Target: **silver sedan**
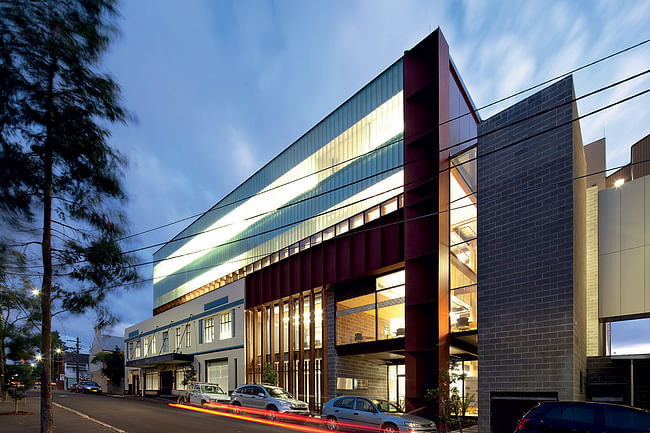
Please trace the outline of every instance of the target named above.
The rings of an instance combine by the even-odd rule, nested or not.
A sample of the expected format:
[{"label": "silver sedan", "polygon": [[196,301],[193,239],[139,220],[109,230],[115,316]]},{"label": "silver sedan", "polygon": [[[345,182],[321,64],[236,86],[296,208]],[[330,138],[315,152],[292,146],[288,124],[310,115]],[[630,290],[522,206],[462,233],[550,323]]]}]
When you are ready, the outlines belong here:
[{"label": "silver sedan", "polygon": [[428,419],[404,413],[400,408],[387,401],[353,396],[341,396],[324,403],[320,417],[325,420],[328,430],[347,429],[358,429],[367,428],[375,430],[380,428],[383,433],[402,432],[432,433],[437,431],[435,423]]}]

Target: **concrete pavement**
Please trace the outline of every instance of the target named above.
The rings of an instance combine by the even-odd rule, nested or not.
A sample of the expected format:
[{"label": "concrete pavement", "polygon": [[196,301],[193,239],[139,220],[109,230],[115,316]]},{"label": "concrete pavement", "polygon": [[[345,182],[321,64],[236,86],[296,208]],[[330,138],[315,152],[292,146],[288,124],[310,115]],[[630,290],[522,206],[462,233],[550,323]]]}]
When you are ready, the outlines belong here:
[{"label": "concrete pavement", "polygon": [[[18,410],[31,413],[27,415],[15,415],[6,413],[13,413],[14,409],[14,401],[10,399],[5,402],[0,402],[0,433],[36,433],[40,431],[40,394],[31,391],[26,399],[19,401]],[[56,404],[53,404],[54,426],[53,431],[57,433],[84,432],[113,433],[118,433],[119,429],[111,428],[94,421],[90,418],[83,416],[79,413],[72,412]]]}]

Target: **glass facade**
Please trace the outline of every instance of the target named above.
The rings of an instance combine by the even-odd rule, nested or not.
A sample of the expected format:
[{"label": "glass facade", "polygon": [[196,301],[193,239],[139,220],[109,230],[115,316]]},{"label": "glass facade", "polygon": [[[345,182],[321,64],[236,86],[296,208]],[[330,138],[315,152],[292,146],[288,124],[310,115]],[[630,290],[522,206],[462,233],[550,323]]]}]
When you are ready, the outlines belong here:
[{"label": "glass facade", "polygon": [[402,270],[376,278],[375,286],[370,293],[363,294],[336,302],[336,345],[342,345],[405,337],[405,312],[404,308],[405,294],[405,272]]},{"label": "glass facade", "polygon": [[325,378],[321,371],[323,362],[325,356],[323,338],[324,297],[321,289],[317,288],[268,304],[251,309],[246,312],[248,335],[246,352],[247,362],[247,383],[261,383],[262,371],[270,364],[278,372],[279,384],[300,399],[308,403],[312,409],[321,409],[323,390],[327,386],[323,382]]},{"label": "glass facade", "polygon": [[477,227],[476,162],[476,148],[474,147],[453,158],[450,179],[450,287],[451,291],[450,302],[450,332],[459,332],[477,329]]},{"label": "glass facade", "polygon": [[[403,134],[402,65],[401,59],[342,105],[154,254],[154,309],[224,276],[303,240],[298,247],[304,249],[323,240],[322,236],[312,239],[308,237],[349,217],[360,213],[400,193],[403,185],[403,148],[401,140]],[[377,217],[378,210],[371,211],[365,215],[361,213],[359,224]]]}]

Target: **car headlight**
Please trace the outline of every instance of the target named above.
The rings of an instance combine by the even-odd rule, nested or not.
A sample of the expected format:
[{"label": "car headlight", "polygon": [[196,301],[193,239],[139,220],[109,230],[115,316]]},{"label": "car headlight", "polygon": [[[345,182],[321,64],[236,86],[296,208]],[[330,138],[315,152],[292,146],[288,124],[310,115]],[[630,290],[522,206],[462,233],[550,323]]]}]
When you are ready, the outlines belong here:
[{"label": "car headlight", "polygon": [[413,422],[405,422],[405,426],[413,428],[416,428],[421,427],[421,424]]}]

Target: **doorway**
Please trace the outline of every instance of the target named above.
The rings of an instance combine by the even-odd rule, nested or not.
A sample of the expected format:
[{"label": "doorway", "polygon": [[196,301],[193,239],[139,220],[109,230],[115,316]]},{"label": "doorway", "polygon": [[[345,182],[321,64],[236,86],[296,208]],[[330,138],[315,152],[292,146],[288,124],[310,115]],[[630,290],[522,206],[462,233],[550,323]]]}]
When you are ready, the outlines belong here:
[{"label": "doorway", "polygon": [[389,364],[387,371],[388,379],[387,377],[388,389],[388,400],[392,403],[403,409],[405,408],[405,364],[401,363],[402,364]]}]

